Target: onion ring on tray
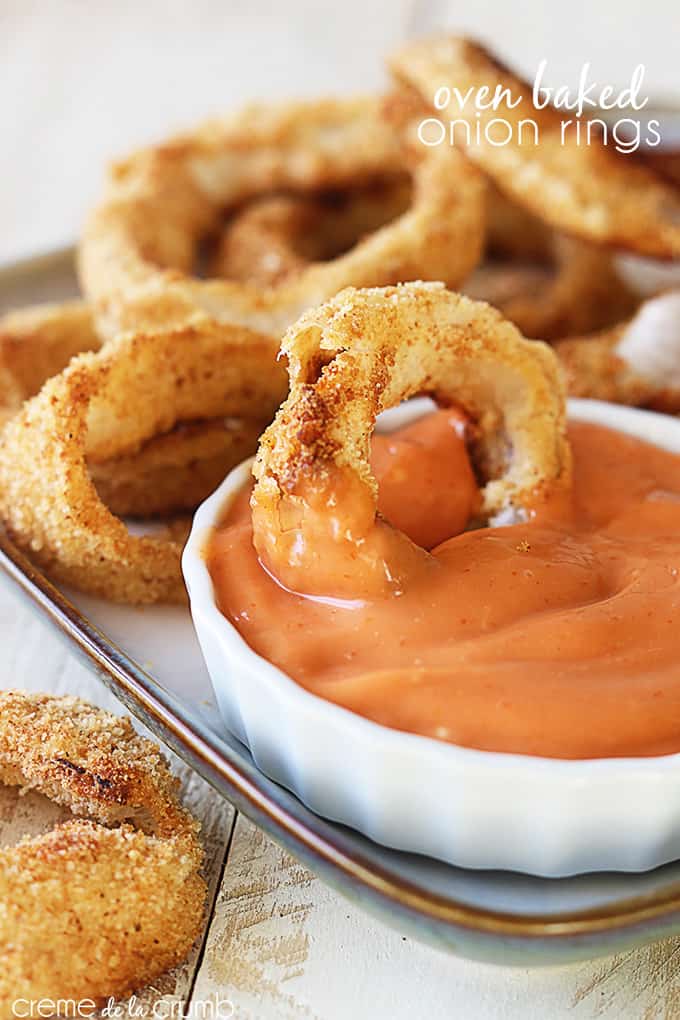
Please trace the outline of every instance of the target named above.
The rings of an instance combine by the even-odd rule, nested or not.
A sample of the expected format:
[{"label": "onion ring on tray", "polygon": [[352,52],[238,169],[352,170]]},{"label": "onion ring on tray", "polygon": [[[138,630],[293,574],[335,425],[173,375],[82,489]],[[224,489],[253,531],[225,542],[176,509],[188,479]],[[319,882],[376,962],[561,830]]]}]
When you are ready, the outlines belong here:
[{"label": "onion ring on tray", "polygon": [[271,360],[270,346],[242,330],[241,343],[226,339],[218,327],[123,335],[97,352],[81,355],[42,388],[7,425],[0,436],[0,515],[12,539],[55,579],[93,594],[124,602],[185,601],[185,592],[180,569],[181,544],[160,537],[131,535],[123,522],[111,513],[99,498],[87,467],[88,458],[100,461],[137,453],[146,441],[196,417],[247,417],[251,412],[270,420],[285,391],[285,372]]},{"label": "onion ring on tray", "polygon": [[[426,105],[432,103],[437,92],[442,105],[427,114],[441,123],[443,144],[437,148],[449,148],[449,141],[462,146],[468,158],[483,170],[502,192],[555,228],[594,243],[603,244],[660,259],[680,259],[680,192],[647,168],[606,146],[600,137],[581,138],[580,145],[573,129],[574,117],[563,138],[561,112],[550,105],[538,110],[533,104],[532,89],[501,64],[481,46],[463,38],[443,36],[409,43],[391,58],[390,65],[396,79],[417,92]],[[497,86],[510,90],[513,100],[522,99],[511,109],[505,101],[496,109],[478,109],[473,97],[478,89],[488,87],[492,94]],[[461,108],[453,88],[463,96],[470,95]],[[493,121],[503,121],[495,136]],[[585,136],[586,121],[580,121],[580,129]]]},{"label": "onion ring on tray", "polygon": [[265,287],[274,286],[307,268],[310,263],[330,260],[349,250],[364,237],[383,227],[407,211],[411,200],[411,188],[407,175],[381,179],[348,191],[321,192],[317,195],[279,195],[260,199],[245,205],[225,228],[211,265],[211,275],[227,279],[247,281]]},{"label": "onion ring on tray", "polygon": [[135,452],[103,461],[88,459],[89,472],[101,499],[115,515],[130,517],[158,517],[194,510],[217,486],[230,470],[255,452],[259,436],[271,419],[220,418],[180,425],[169,432],[150,439]]},{"label": "onion ring on tray", "polygon": [[0,782],[38,792],[85,818],[62,823],[49,832],[0,851],[0,1006],[5,1017],[16,999],[102,999],[121,996],[144,985],[181,961],[200,932],[207,887],[199,874],[203,856],[196,822],[177,800],[178,786],[157,746],[134,732],[129,720],[114,716],[75,698],[11,691],[0,691]]},{"label": "onion ring on tray", "polygon": [[377,486],[369,464],[369,442],[378,414],[417,394],[429,394],[439,403],[460,405],[474,422],[478,434],[477,465],[488,479],[481,493],[481,516],[497,522],[526,514],[552,487],[566,484],[570,477],[570,451],[566,435],[564,394],[557,359],[546,345],[525,339],[492,308],[447,291],[441,284],[413,283],[394,288],[343,291],[324,306],[307,312],[286,334],[281,347],[289,360],[290,394],[263,436],[253,470],[256,481],[251,500],[254,543],[263,564],[283,586],[299,593],[335,598],[379,597],[400,591],[406,576],[433,563],[430,555],[376,515]]},{"label": "onion ring on tray", "polygon": [[554,348],[563,366],[570,395],[646,407],[672,414],[680,413],[680,291],[675,290],[644,302],[631,320],[592,336],[578,337],[558,342]]},{"label": "onion ring on tray", "polygon": [[488,301],[517,326],[524,336],[552,341],[579,333],[590,332],[619,322],[632,313],[639,301],[619,275],[613,257],[602,249],[553,232],[551,239],[549,256],[539,264],[484,262],[463,285],[462,291],[474,299]]},{"label": "onion ring on tray", "polygon": [[[93,304],[98,327],[106,338],[123,329],[154,328],[188,324],[218,324],[226,333],[244,326],[269,338],[274,352],[282,333],[305,309],[327,299],[346,285],[367,286],[417,278],[444,279],[453,286],[463,280],[477,262],[483,238],[483,193],[477,173],[462,161],[456,167],[445,154],[407,143],[383,118],[381,99],[297,103],[281,107],[252,106],[235,117],[210,123],[185,136],[141,152],[113,168],[104,199],[87,224],[78,256],[82,289]],[[401,172],[413,178],[413,200],[407,212],[362,240],[350,251],[330,261],[313,263],[280,285],[265,288],[246,282],[197,278],[191,275],[200,241],[219,228],[226,212],[250,200],[282,191],[305,195],[328,189],[352,188]]]},{"label": "onion ring on tray", "polygon": [[[258,438],[269,419],[219,419],[179,426],[170,433],[150,439],[136,452],[105,461],[88,458],[88,467],[102,499],[115,514],[134,517],[161,516],[194,509],[213,489],[230,469],[255,451]],[[26,400],[37,393],[48,378],[59,373],[75,355],[101,347],[88,306],[82,300],[59,304],[39,305],[14,311],[0,319],[0,425],[15,415]]]},{"label": "onion ring on tray", "polygon": [[25,400],[38,392],[45,380],[61,371],[75,354],[100,348],[101,342],[95,330],[90,311],[85,302],[75,300],[67,302],[39,305],[10,312],[0,319],[0,424],[18,411]]}]

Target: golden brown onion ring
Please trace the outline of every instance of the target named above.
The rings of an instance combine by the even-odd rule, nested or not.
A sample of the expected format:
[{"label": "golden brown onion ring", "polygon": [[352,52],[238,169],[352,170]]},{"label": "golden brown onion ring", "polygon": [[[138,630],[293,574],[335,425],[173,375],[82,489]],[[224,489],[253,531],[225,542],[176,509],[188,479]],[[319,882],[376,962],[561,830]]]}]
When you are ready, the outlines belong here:
[{"label": "golden brown onion ring", "polygon": [[160,517],[193,510],[213,491],[231,469],[255,452],[259,437],[269,420],[237,418],[221,419],[181,424],[168,433],[149,440],[134,454],[126,454],[101,462],[88,459],[89,472],[101,499],[115,515],[127,517]]},{"label": "golden brown onion ring", "polygon": [[[405,144],[383,118],[379,98],[335,102],[299,103],[281,107],[251,107],[235,117],[209,123],[190,134],[139,153],[112,170],[104,200],[88,222],[78,256],[82,289],[93,303],[98,326],[107,338],[123,328],[160,328],[180,324],[218,324],[226,333],[244,326],[269,339],[274,352],[281,334],[304,310],[330,297],[347,284],[366,286],[417,278],[444,279],[452,285],[464,280],[478,260],[483,234],[483,200],[481,184],[474,170],[462,161],[456,166],[446,154]],[[321,190],[351,188],[400,172],[412,177],[413,199],[407,213],[360,241],[352,250],[330,261],[313,263],[281,285],[266,288],[238,281],[196,279],[192,274],[199,241],[217,228],[227,210],[234,210],[248,200],[281,191],[305,194]]]},{"label": "golden brown onion ring", "polygon": [[177,783],[156,745],[136,734],[128,720],[111,715],[76,698],[0,691],[0,782],[37,791],[88,820],[69,821],[44,834],[0,851],[0,1013],[9,1016],[13,1000],[99,999],[121,996],[147,983],[184,959],[200,930],[207,887],[199,874],[203,854],[197,837],[198,825],[177,800]]},{"label": "golden brown onion ring", "polygon": [[212,264],[212,275],[228,279],[246,281],[265,287],[275,286],[306,269],[310,263],[331,260],[349,250],[363,238],[407,212],[411,199],[411,187],[406,175],[377,181],[344,191],[323,192],[306,196],[289,194],[263,198],[247,204],[225,227]]},{"label": "golden brown onion ring", "polygon": [[74,300],[69,302],[40,305],[11,312],[0,318],[0,423],[17,412],[26,399],[36,394],[47,379],[61,371],[75,354],[98,349],[102,344],[95,330],[90,311],[85,302]]},{"label": "golden brown onion ring", "polygon": [[[134,517],[163,516],[194,509],[211,492],[230,469],[255,451],[259,435],[268,422],[265,418],[222,419],[179,426],[168,434],[149,439],[137,453],[124,455],[107,462],[88,458],[88,467],[101,497],[114,514]],[[58,304],[41,305],[14,311],[0,319],[0,425],[18,412],[25,400],[36,394],[47,379],[61,371],[76,354],[97,349],[101,346],[88,306],[82,300]]]},{"label": "golden brown onion ring", "polygon": [[179,423],[195,421],[197,417],[247,417],[254,413],[270,419],[285,392],[285,372],[271,360],[270,346],[242,329],[239,343],[225,337],[217,326],[122,336],[95,353],[81,355],[51,381],[7,424],[0,438],[0,514],[12,539],[55,579],[91,593],[122,602],[183,601],[185,597],[180,568],[181,544],[154,536],[135,536],[102,504],[88,471],[88,459],[99,462],[137,453],[149,439],[167,433]]},{"label": "golden brown onion ring", "polygon": [[639,301],[619,276],[614,260],[610,254],[595,246],[553,232],[550,257],[540,264],[484,262],[464,284],[462,291],[474,299],[488,301],[517,326],[524,336],[551,341],[576,334],[591,332],[619,322],[632,313]]},{"label": "golden brown onion ring", "polygon": [[[454,132],[455,144],[463,146],[467,156],[490,177],[502,192],[555,228],[594,243],[610,245],[659,259],[680,259],[680,193],[647,168],[604,145],[602,141],[592,136],[589,144],[578,144],[572,130],[562,140],[562,113],[551,106],[538,110],[533,105],[531,87],[515,76],[482,47],[466,39],[446,36],[409,43],[391,58],[391,68],[398,81],[415,90],[428,106],[442,87],[451,88],[450,102],[441,109],[427,114],[443,122],[446,139],[440,148],[449,148],[450,123],[460,122]],[[462,95],[488,86],[493,92],[497,85],[510,89],[514,100],[521,96],[522,101],[511,110],[505,103],[497,109],[478,110],[471,97],[461,110],[453,91],[454,85]],[[484,135],[491,121],[501,117],[513,131],[507,144],[493,144],[501,139],[491,131],[491,141]],[[520,128],[520,121],[533,120],[539,128],[537,142],[532,127]],[[463,122],[471,129],[469,145]],[[479,143],[476,134],[478,124],[481,130]]]},{"label": "golden brown onion ring", "polygon": [[644,302],[631,320],[592,336],[576,337],[556,343],[555,349],[563,366],[570,395],[650,408],[675,414],[680,413],[680,291],[673,291]]},{"label": "golden brown onion ring", "polygon": [[285,587],[307,594],[354,598],[397,591],[405,580],[400,564],[414,565],[430,557],[402,534],[376,518],[377,486],[369,464],[369,445],[377,414],[419,393],[430,394],[440,403],[461,405],[479,430],[479,464],[495,470],[482,490],[482,513],[486,519],[524,512],[554,486],[566,484],[570,476],[570,451],[566,437],[564,396],[557,360],[548,346],[525,339],[493,309],[445,290],[441,284],[415,283],[396,288],[343,291],[324,306],[306,313],[287,333],[281,345],[289,360],[290,394],[262,438],[254,469],[256,483],[252,498],[254,541],[262,562]]}]

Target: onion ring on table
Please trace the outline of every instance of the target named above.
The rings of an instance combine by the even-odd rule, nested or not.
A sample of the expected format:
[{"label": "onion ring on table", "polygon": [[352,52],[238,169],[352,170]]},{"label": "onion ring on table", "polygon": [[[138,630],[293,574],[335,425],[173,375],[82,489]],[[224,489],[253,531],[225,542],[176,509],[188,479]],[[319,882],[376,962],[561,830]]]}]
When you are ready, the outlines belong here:
[{"label": "onion ring on table", "polygon": [[672,414],[680,413],[680,291],[675,290],[644,302],[631,320],[592,336],[578,337],[558,342],[554,348],[563,366],[570,395],[650,408]]},{"label": "onion ring on table", "polygon": [[3,1017],[16,999],[102,999],[121,996],[142,986],[183,960],[200,931],[207,888],[199,873],[203,858],[196,822],[178,801],[178,786],[156,744],[135,733],[129,721],[100,710],[76,698],[4,690],[0,694],[0,782],[39,792],[85,819],[63,822],[47,833],[0,850],[0,1001]]},{"label": "onion ring on table", "polygon": [[[570,127],[562,138],[562,115],[551,105],[538,110],[532,102],[532,89],[501,64],[481,46],[463,38],[444,36],[407,44],[389,62],[395,78],[429,105],[438,91],[443,105],[427,115],[443,123],[443,148],[449,148],[450,133],[456,145],[461,145],[469,159],[482,169],[505,194],[555,228],[594,243],[604,244],[660,259],[680,259],[680,193],[652,171],[607,147],[598,136],[579,142]],[[487,86],[493,94],[496,85],[510,90],[513,101],[522,100],[511,109],[505,102],[496,109],[478,109],[473,100],[477,90]],[[504,143],[492,132],[493,121],[503,120]],[[461,109],[452,87],[462,95],[472,95]],[[440,91],[450,86],[449,96]],[[536,124],[538,140],[531,123]],[[506,125],[512,130],[508,139]]]},{"label": "onion ring on table", "polygon": [[95,330],[90,311],[85,302],[74,300],[68,302],[39,305],[10,312],[0,319],[0,424],[11,417],[18,411],[25,400],[38,392],[45,380],[61,371],[75,354],[98,349],[102,344]]},{"label": "onion ring on table", "polygon": [[99,352],[79,356],[59,375],[48,381],[39,393],[6,425],[0,437],[0,515],[12,539],[56,580],[119,602],[185,601],[185,593],[180,571],[181,544],[158,537],[131,535],[123,522],[109,511],[98,496],[88,470],[87,460],[104,461],[138,452],[146,441],[196,417],[246,416],[252,411],[270,420],[285,391],[285,372],[271,360],[270,346],[243,331],[240,344],[225,338],[219,328],[204,327],[125,335],[105,345]]},{"label": "onion ring on table", "polygon": [[[483,233],[483,188],[474,169],[461,162],[456,168],[444,155],[407,143],[383,118],[380,98],[295,104],[282,107],[251,107],[235,117],[209,123],[190,134],[139,153],[113,168],[103,202],[87,223],[79,254],[79,271],[84,292],[93,304],[98,327],[107,338],[121,329],[156,328],[187,324],[218,324],[226,333],[245,326],[270,339],[274,352],[283,331],[307,308],[327,299],[348,284],[365,286],[416,278],[445,279],[452,285],[464,280],[478,259]],[[365,184],[388,175],[406,172],[413,180],[413,201],[407,213],[360,241],[352,250],[328,262],[314,263],[279,286],[263,288],[246,282],[198,279],[191,274],[200,240],[220,226],[226,209],[234,211],[244,202],[280,191],[304,194]]]},{"label": "onion ring on table", "polygon": [[[377,486],[369,464],[369,445],[377,414],[417,394],[430,394],[440,403],[459,404],[474,422],[478,435],[478,464],[488,479],[481,493],[481,513],[486,520],[524,514],[554,486],[566,484],[570,477],[570,451],[566,435],[564,395],[557,360],[548,346],[525,339],[493,309],[445,290],[441,284],[413,283],[394,288],[343,291],[324,306],[306,313],[286,334],[281,347],[289,359],[290,394],[263,436],[253,470],[256,481],[251,500],[254,543],[263,564],[287,589],[312,595],[355,598],[398,592],[409,570],[432,561],[432,556],[376,516]],[[332,577],[328,563],[338,561],[338,569]]]},{"label": "onion ring on table", "polygon": [[383,227],[407,211],[411,201],[410,184],[407,176],[399,175],[346,191],[321,192],[317,195],[279,195],[260,199],[247,204],[226,226],[211,264],[211,275],[228,279],[246,281],[265,287],[274,286],[307,268],[311,262],[328,261],[347,251],[364,237]]}]

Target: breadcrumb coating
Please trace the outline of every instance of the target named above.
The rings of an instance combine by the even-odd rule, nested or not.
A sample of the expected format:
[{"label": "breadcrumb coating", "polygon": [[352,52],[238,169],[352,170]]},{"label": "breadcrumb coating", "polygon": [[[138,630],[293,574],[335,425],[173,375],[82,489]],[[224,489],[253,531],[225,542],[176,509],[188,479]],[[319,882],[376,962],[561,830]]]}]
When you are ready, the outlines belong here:
[{"label": "breadcrumb coating", "polygon": [[[289,361],[290,392],[271,426],[263,433],[253,471],[256,481],[252,497],[254,541],[261,558],[286,587],[310,593],[312,559],[325,553],[301,533],[317,512],[308,506],[306,493],[321,494],[318,513],[330,515],[325,486],[341,472],[355,508],[364,503],[372,508],[368,528],[376,516],[377,484],[369,466],[369,442],[378,414],[417,394],[431,395],[438,403],[458,405],[472,418],[478,438],[476,460],[486,479],[482,492],[482,514],[487,518],[528,507],[541,493],[570,482],[571,457],[566,432],[565,396],[557,359],[546,344],[526,340],[495,309],[453,293],[434,283],[411,283],[394,288],[346,289],[320,308],[309,311],[286,334],[281,346]],[[352,591],[353,558],[362,558],[348,506],[346,516],[332,503],[340,546],[351,532],[347,585]],[[308,551],[300,562],[291,546]]]},{"label": "breadcrumb coating", "polygon": [[186,597],[180,566],[182,544],[164,536],[135,536],[102,502],[88,470],[88,461],[105,461],[138,453],[146,441],[166,434],[178,424],[217,416],[271,419],[286,390],[285,371],[272,360],[269,345],[259,343],[247,329],[226,338],[218,328],[188,329],[122,336],[98,351],[75,358],[66,370],[49,381],[0,434],[0,515],[12,539],[55,580],[116,601],[138,603],[161,601],[184,602]]},{"label": "breadcrumb coating", "polygon": [[[594,135],[580,144],[572,126],[562,132],[562,113],[551,106],[534,108],[531,88],[481,46],[463,37],[440,36],[408,43],[390,58],[390,67],[397,81],[416,94],[428,109],[428,115],[443,120],[448,139],[449,123],[467,121],[471,129],[470,143],[464,130],[453,130],[455,144],[509,197],[556,229],[588,241],[667,260],[680,258],[680,192],[641,163],[618,153]],[[472,101],[461,107],[453,92],[454,85],[462,96],[484,87],[509,89],[514,102],[521,96],[520,104],[479,111]],[[499,145],[497,135],[486,136],[484,129],[498,116],[513,130],[506,144]],[[435,95],[446,85],[451,89],[448,103],[436,110],[429,109]],[[528,118],[538,126],[538,138],[519,125]],[[478,142],[476,131],[478,124],[481,129]]]},{"label": "breadcrumb coating", "polygon": [[[301,102],[278,106],[253,106],[232,117],[210,122],[183,136],[135,154],[112,169],[103,200],[88,221],[78,253],[81,287],[93,305],[98,326],[107,338],[121,329],[154,328],[193,322],[218,324],[224,331],[245,326],[269,338],[275,353],[282,333],[304,310],[329,298],[346,286],[372,286],[412,279],[443,279],[453,285],[463,280],[477,262],[483,239],[483,188],[477,172],[463,161],[454,166],[449,155],[427,149],[396,132],[383,115],[381,98],[362,98],[353,100]],[[252,199],[282,192],[305,196],[329,189],[358,188],[386,175],[409,174],[413,184],[412,203],[402,215],[364,237],[348,251],[326,261],[311,262],[292,277],[266,288],[253,281],[197,279],[192,273],[200,240],[219,228],[225,213]]]},{"label": "breadcrumb coating", "polygon": [[136,733],[128,720],[100,710],[76,698],[4,690],[0,695],[0,782],[39,792],[84,818],[63,823],[43,836],[23,840],[17,846],[0,850],[0,1014],[9,1017],[13,1000],[72,999],[119,997],[142,986],[184,958],[200,931],[207,888],[199,873],[203,858],[196,822],[177,800],[178,783],[156,745]]}]

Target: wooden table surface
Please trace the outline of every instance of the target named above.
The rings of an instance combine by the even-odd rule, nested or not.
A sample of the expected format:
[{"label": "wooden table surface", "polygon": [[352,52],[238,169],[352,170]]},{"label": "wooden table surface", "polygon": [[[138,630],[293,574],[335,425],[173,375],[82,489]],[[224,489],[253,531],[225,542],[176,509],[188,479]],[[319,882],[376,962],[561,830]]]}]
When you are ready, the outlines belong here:
[{"label": "wooden table surface", "polygon": [[[146,1009],[146,1016],[176,1017],[181,1003],[191,1017],[302,1020],[413,1020],[448,1017],[463,1020],[585,1020],[677,1020],[680,1016],[680,938],[599,961],[541,969],[502,968],[461,960],[424,946],[370,918],[329,889],[217,795],[204,781],[178,762],[186,802],[202,821],[211,898],[203,938],[185,965],[140,993],[135,1007]],[[76,694],[115,711],[122,711],[115,699],[27,605],[3,582],[0,586],[0,686]],[[15,790],[0,788],[0,845],[51,827],[60,811],[34,794],[19,798]]]}]

